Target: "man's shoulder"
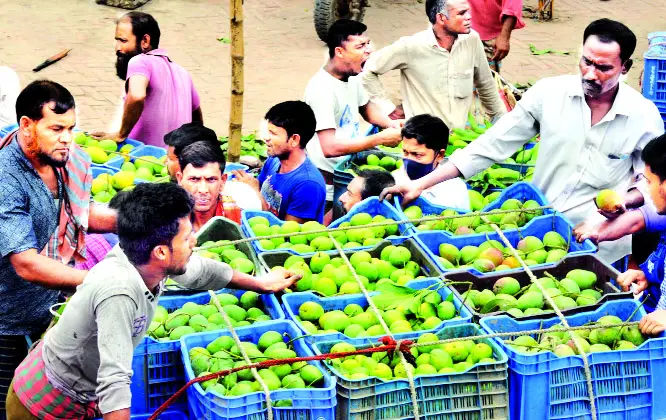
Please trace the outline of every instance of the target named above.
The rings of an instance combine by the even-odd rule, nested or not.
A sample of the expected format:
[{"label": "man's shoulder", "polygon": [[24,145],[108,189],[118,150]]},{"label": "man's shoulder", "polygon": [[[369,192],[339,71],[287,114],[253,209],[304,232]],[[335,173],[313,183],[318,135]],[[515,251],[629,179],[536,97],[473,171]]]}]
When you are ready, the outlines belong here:
[{"label": "man's shoulder", "polygon": [[324,189],[326,188],[326,184],[324,179],[321,173],[309,157],[307,157],[303,163],[299,168],[299,174],[300,182],[309,183],[314,183],[320,186]]},{"label": "man's shoulder", "polygon": [[658,113],[658,110],[656,106],[653,102],[646,98],[638,91],[629,85],[623,82],[620,82],[620,88],[625,101],[631,104],[632,109],[636,110],[631,114],[634,115],[644,117],[648,117],[651,115],[645,115],[651,113]]}]

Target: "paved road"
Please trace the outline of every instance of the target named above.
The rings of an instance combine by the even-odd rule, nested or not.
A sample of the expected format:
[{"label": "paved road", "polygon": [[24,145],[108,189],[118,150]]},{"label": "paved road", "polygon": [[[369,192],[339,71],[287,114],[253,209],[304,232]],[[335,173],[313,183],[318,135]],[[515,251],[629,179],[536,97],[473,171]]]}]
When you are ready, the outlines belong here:
[{"label": "paved road", "polygon": [[[1,51],[0,64],[10,66],[17,70],[24,84],[37,78],[49,78],[60,82],[70,89],[76,97],[80,126],[87,130],[107,129],[116,114],[123,83],[115,76],[113,44],[115,20],[123,10],[97,5],[91,0],[0,0],[3,22],[0,26]],[[245,2],[246,71],[245,78],[245,126],[248,131],[255,129],[263,115],[271,105],[284,100],[301,98],[306,82],[326,60],[326,50],[315,34],[312,22],[313,0],[250,0]],[[547,76],[575,72],[584,27],[594,18],[605,17],[622,20],[635,31],[639,39],[635,66],[629,74],[629,83],[637,88],[647,33],[666,29],[663,0],[556,0],[555,21],[544,23],[528,20],[527,27],[514,33],[511,52],[504,65],[504,73],[510,80],[523,82]],[[205,122],[220,134],[226,134],[228,124],[230,63],[228,46],[215,40],[228,34],[228,0],[153,0],[141,9],[156,16],[162,30],[161,46],[170,51],[172,58],[190,71],[201,96]],[[377,49],[400,37],[422,30],[428,23],[424,13],[424,5],[413,0],[372,0],[365,21]],[[30,70],[46,58],[65,48],[74,48],[69,57],[35,75]],[[571,51],[571,56],[534,56],[529,53],[529,43],[544,48]],[[385,82],[393,94],[398,96],[396,76],[385,76]],[[536,0],[525,0],[526,5],[536,6]]]}]

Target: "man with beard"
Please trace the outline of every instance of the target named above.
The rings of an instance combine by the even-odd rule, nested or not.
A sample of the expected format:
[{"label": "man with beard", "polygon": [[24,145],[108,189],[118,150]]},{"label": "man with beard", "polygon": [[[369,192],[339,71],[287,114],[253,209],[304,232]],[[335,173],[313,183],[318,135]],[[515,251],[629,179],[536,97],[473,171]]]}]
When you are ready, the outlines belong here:
[{"label": "man with beard", "polygon": [[[582,56],[579,63],[580,75],[568,75],[542,79],[526,92],[515,108],[486,132],[464,149],[455,151],[447,163],[440,165],[431,173],[421,178],[398,184],[384,191],[382,197],[400,193],[407,204],[419,196],[424,189],[441,182],[461,175],[468,178],[498,162],[503,162],[536,135],[540,134],[540,149],[534,172],[533,182],[545,195],[554,208],[576,223],[589,218],[590,222],[603,221],[594,203],[595,196],[604,188],[626,193],[635,178],[645,168],[640,154],[647,142],[664,132],[664,125],[656,106],[629,86],[619,81],[620,77],[628,72],[632,64],[631,56],[635,50],[636,38],[632,31],[622,23],[602,18],[591,23],[584,31]],[[611,264],[631,252],[630,238],[626,237],[619,240],[600,244],[599,256]]]},{"label": "man with beard", "polygon": [[[87,231],[110,232],[115,230],[116,212],[89,202],[92,178],[90,158],[73,140],[72,131],[76,123],[75,102],[69,91],[57,83],[43,80],[30,83],[19,95],[16,101],[16,111],[19,127],[0,144],[0,269],[0,345],[5,356],[0,367],[0,397],[6,394],[10,378],[26,352],[24,335],[39,337],[51,320],[49,308],[57,302],[60,290],[72,291],[82,282],[87,271],[73,269],[74,262],[85,261],[85,235]],[[0,411],[0,418],[4,418],[4,411]]]},{"label": "man with beard", "polygon": [[126,94],[120,131],[113,133],[93,133],[94,138],[109,138],[119,142],[129,137],[153,146],[164,147],[164,135],[188,122],[203,123],[199,97],[188,72],[179,65],[171,61],[166,50],[159,48],[160,32],[158,24],[151,15],[140,12],[129,12],[121,17],[117,22],[115,38],[116,42],[116,69],[118,77],[125,82]]},{"label": "man with beard", "polygon": [[288,101],[273,106],[265,116],[266,126],[265,140],[270,157],[265,162],[258,179],[243,171],[233,171],[234,175],[238,180],[251,186],[262,201],[262,209],[270,211],[282,220],[293,220],[299,223],[313,220],[322,223],[324,214],[326,191],[324,179],[305,152],[306,146],[314,134],[316,124],[314,112],[307,104],[301,101]]},{"label": "man with beard", "polygon": [[300,278],[281,268],[260,277],[251,276],[234,270],[227,264],[193,255],[196,240],[190,220],[193,203],[187,191],[172,183],[144,184],[136,186],[121,203],[118,213],[118,227],[119,243],[104,260],[90,271],[69,302],[58,322],[35,347],[17,370],[7,400],[8,420],[46,419],[88,419],[103,415],[103,419],[130,420],[133,349],[143,340],[152,321],[167,277],[190,289],[216,290],[226,287],[269,293],[280,292]]},{"label": "man with beard", "polygon": [[[471,29],[472,17],[468,0],[427,0],[425,8],[431,27],[414,35],[403,38],[371,55],[363,69],[362,82],[370,97],[371,102],[376,103],[393,118],[410,118],[415,115],[430,114],[442,119],[449,128],[464,128],[473,99],[474,87],[488,116],[493,119],[499,118],[506,110],[498,94],[497,87],[490,70],[479,35]],[[402,103],[396,107],[388,98],[379,76],[392,70],[400,70]]]},{"label": "man with beard", "polygon": [[[360,202],[370,197],[377,197],[386,188],[395,185],[394,177],[390,172],[381,170],[370,170],[362,170],[358,171],[357,176],[352,179],[348,185],[346,190],[340,197],[340,203],[345,213],[349,213],[354,206]],[[331,222],[325,224],[327,225]]]},{"label": "man with beard", "polygon": [[[333,174],[336,164],[349,154],[366,150],[379,145],[396,146],[400,141],[400,126],[403,121],[393,121],[380,111],[379,107],[368,101],[368,97],[356,76],[361,73],[363,65],[371,53],[370,40],[364,33],[368,27],[356,21],[342,19],[335,22],[329,30],[327,42],[330,57],[326,64],[312,77],[306,88],[304,100],[314,111],[316,118],[316,136],[307,145],[307,152],[315,166],[320,170],[327,184],[327,201],[333,202]],[[387,129],[373,135],[365,136],[360,133],[360,116],[369,123]]]}]

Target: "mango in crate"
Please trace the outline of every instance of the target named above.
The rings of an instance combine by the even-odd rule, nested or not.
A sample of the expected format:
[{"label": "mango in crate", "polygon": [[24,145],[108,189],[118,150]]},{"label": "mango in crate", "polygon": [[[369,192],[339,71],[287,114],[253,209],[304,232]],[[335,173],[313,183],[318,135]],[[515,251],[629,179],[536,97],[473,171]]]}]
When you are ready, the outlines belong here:
[{"label": "mango in crate", "polygon": [[[232,368],[246,366],[239,349],[232,338],[228,336],[220,336],[211,342],[205,347],[195,347],[189,350],[189,360],[194,374],[198,377]],[[259,369],[258,374],[271,391],[282,389],[304,389],[321,387],[324,383],[324,375],[317,366],[304,362],[297,362],[292,364],[275,365],[268,368]],[[243,348],[252,362],[256,363],[271,360],[276,360],[297,357],[297,354],[290,343],[285,342],[286,337],[276,331],[267,331],[259,337],[256,343],[248,341],[240,342]],[[261,391],[261,387],[249,369],[245,369],[233,373],[224,377],[200,383],[205,392],[214,392],[222,396],[235,397]],[[291,406],[284,402],[281,406]]]},{"label": "mango in crate", "polygon": [[230,241],[226,240],[222,240],[218,241],[208,241],[201,244],[201,247],[206,249],[196,251],[197,254],[203,257],[227,263],[235,270],[248,274],[254,274],[256,267],[250,258],[245,254],[236,248],[233,244],[229,244]]}]

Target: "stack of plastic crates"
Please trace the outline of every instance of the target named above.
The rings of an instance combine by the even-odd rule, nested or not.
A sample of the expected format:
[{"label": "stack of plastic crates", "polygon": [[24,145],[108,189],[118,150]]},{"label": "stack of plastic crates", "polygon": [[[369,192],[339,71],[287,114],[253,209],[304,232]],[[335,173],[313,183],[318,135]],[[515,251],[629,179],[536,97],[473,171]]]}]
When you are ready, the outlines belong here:
[{"label": "stack of plastic crates", "polygon": [[649,46],[644,56],[644,70],[642,87],[644,96],[654,102],[658,109],[666,125],[666,32],[656,32],[648,35]]}]

